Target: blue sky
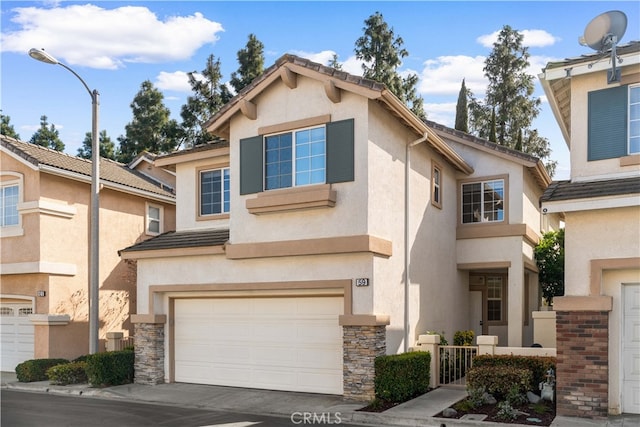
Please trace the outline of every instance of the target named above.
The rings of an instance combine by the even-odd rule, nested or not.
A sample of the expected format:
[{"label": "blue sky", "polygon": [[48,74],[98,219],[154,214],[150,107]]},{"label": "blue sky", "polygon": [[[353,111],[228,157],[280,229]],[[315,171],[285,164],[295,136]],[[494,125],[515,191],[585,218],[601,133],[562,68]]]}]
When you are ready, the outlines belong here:
[{"label": "blue sky", "polygon": [[[591,18],[610,10],[622,10],[628,17],[628,27],[621,43],[640,39],[640,8],[636,1],[537,1],[533,2],[513,1],[419,1],[397,2],[369,1],[272,1],[120,1],[94,2],[56,1],[24,2],[2,0],[1,6],[1,77],[0,106],[24,141],[29,140],[39,125],[40,115],[46,115],[59,131],[67,153],[75,155],[91,125],[91,100],[81,83],[62,67],[44,64],[30,58],[27,53],[31,47],[42,48],[78,73],[90,87],[100,92],[100,129],[106,129],[114,143],[132,117],[130,104],[144,80],[150,80],[165,96],[164,102],[176,120],[189,93],[186,72],[202,70],[210,53],[220,59],[225,82],[238,67],[237,51],[245,46],[251,32],[265,45],[265,67],[271,66],[284,53],[292,53],[326,64],[335,52],[345,71],[361,75],[361,68],[354,54],[355,41],[362,35],[365,20],[378,10],[402,40],[410,55],[404,59],[400,72],[415,72],[420,76],[419,88],[428,118],[448,126],[453,126],[457,96],[463,78],[476,97],[483,98],[486,84],[482,69],[497,32],[506,24],[523,33],[531,56],[531,73],[537,75],[547,62],[592,53],[589,48],[579,45],[578,40]],[[559,163],[555,179],[566,179],[569,175],[569,155],[564,141],[544,97],[542,111],[534,126],[551,141],[552,158]],[[536,77],[536,97],[544,95]]]}]

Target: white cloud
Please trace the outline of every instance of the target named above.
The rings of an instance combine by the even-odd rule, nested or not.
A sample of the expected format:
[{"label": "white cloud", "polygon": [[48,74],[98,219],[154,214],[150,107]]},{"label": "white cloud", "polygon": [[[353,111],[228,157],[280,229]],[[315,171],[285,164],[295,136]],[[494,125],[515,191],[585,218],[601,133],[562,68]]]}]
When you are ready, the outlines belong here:
[{"label": "white cloud", "polygon": [[314,62],[319,63],[327,66],[332,59],[335,52],[330,50],[327,50],[315,53],[303,51],[298,51],[294,50],[290,52],[294,55],[308,59]]},{"label": "white cloud", "polygon": [[81,65],[95,68],[112,69],[121,68],[128,62],[156,63],[160,62],[189,59],[201,46],[218,41],[217,33],[224,31],[222,24],[206,19],[200,12],[189,16],[172,16],[160,21],[155,14],[145,7],[129,6],[107,9],[88,4],[49,8],[26,7],[11,9],[15,15],[11,20],[21,28],[17,30],[4,32],[0,36],[1,51],[26,53],[31,47],[44,48],[55,57],[70,65]]},{"label": "white cloud", "polygon": [[483,68],[485,58],[482,56],[473,57],[461,55],[455,56],[441,56],[435,59],[431,59],[424,62],[424,68],[419,74],[420,80],[418,86],[419,93],[430,95],[457,95],[460,90],[462,80],[464,77],[466,87],[473,92],[476,97],[484,94],[488,82],[484,76]]},{"label": "white cloud", "polygon": [[[560,38],[554,36],[544,30],[537,30],[523,30],[518,32],[523,35],[523,45],[529,47],[543,47],[555,44]],[[497,41],[501,29],[490,34],[482,35],[477,38],[476,41],[486,48],[492,48],[494,43]]]},{"label": "white cloud", "polygon": [[449,127],[455,127],[455,122],[456,102],[446,102],[444,103],[424,103],[424,109],[427,114],[427,119]]},{"label": "white cloud", "polygon": [[162,71],[156,78],[155,86],[160,90],[164,90],[180,92],[191,92],[191,87],[187,73],[183,71],[176,71],[172,73]]}]

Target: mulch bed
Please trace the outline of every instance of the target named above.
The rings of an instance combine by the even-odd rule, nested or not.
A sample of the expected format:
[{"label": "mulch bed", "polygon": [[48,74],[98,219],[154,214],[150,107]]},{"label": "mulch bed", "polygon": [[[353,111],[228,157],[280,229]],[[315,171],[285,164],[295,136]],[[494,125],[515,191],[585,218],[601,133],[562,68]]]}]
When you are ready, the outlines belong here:
[{"label": "mulch bed", "polygon": [[[544,401],[544,412],[534,410],[534,406],[539,409],[542,404],[535,405],[527,404],[515,408],[530,415],[520,415],[514,420],[507,420],[496,417],[499,410],[496,404],[488,405],[483,405],[468,411],[460,410],[455,405],[453,406],[458,412],[458,416],[453,419],[458,419],[467,414],[484,414],[488,416],[483,421],[510,424],[533,425],[546,426],[550,426],[555,417],[556,413],[555,402]],[[446,419],[441,412],[435,416]],[[539,421],[529,421],[528,418],[541,420]]]}]

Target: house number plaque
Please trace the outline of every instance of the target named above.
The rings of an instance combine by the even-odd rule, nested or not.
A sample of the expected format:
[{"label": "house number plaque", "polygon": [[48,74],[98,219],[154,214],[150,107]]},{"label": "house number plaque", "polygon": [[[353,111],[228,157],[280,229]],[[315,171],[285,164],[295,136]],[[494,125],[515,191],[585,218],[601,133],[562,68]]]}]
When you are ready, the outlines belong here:
[{"label": "house number plaque", "polygon": [[369,278],[356,278],[355,281],[355,285],[358,287],[369,286]]}]

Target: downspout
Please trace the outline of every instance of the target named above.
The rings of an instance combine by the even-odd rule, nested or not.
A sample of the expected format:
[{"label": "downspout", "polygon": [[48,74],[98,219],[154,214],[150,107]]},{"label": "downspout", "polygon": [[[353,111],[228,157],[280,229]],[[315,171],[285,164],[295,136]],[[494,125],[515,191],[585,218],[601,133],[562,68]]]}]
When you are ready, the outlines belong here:
[{"label": "downspout", "polygon": [[404,213],[405,246],[404,253],[404,341],[404,353],[408,352],[409,346],[409,332],[410,328],[409,321],[409,291],[410,279],[409,272],[410,262],[409,257],[410,249],[409,238],[410,240],[409,225],[409,203],[410,199],[409,194],[410,185],[409,183],[411,152],[412,147],[427,140],[428,136],[428,132],[425,132],[422,137],[406,145],[405,170],[405,190]]}]

